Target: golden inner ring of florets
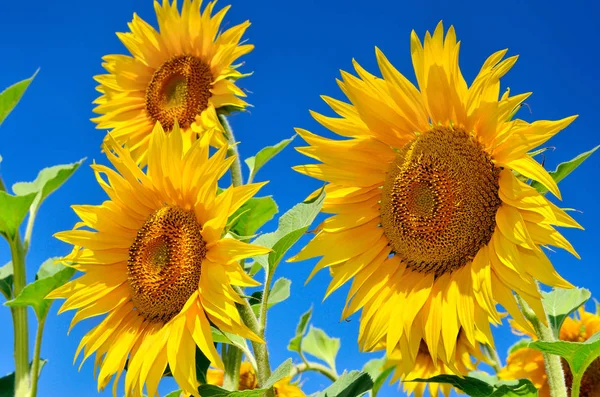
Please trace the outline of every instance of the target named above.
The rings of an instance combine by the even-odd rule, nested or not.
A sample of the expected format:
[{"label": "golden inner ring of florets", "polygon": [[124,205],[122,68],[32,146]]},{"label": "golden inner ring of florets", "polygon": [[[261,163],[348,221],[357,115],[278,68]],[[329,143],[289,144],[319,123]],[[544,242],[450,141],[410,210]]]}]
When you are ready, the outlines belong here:
[{"label": "golden inner ring of florets", "polygon": [[207,109],[209,100],[212,95],[210,91],[213,80],[209,65],[196,57],[188,55],[184,55],[171,58],[156,70],[146,90],[146,111],[153,121],[159,121],[166,131],[172,130],[176,119],[181,127],[187,128],[203,110]]},{"label": "golden inner ring of florets", "polygon": [[437,276],[456,270],[471,261],[480,249],[490,241],[496,224],[495,217],[501,202],[498,195],[500,168],[495,166],[490,157],[473,137],[462,129],[445,127],[437,127],[417,137],[398,151],[397,157],[387,174],[382,191],[381,214],[382,226],[393,250],[412,270],[425,273],[433,273]]},{"label": "golden inner ring of florets", "polygon": [[137,311],[149,321],[167,322],[181,311],[188,299],[198,288],[201,272],[201,264],[206,255],[206,244],[201,235],[202,226],[198,222],[193,212],[168,205],[152,213],[138,231],[136,238],[129,250],[128,271],[129,284],[133,302]]}]

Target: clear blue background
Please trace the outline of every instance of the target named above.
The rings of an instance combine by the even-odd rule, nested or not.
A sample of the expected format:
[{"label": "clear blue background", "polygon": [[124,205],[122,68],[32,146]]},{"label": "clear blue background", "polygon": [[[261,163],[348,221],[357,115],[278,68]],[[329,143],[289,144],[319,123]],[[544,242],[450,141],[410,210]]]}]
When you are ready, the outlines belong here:
[{"label": "clear blue background", "polygon": [[[246,36],[257,48],[244,59],[243,71],[254,71],[254,75],[239,84],[253,93],[248,98],[255,108],[231,118],[244,158],[253,155],[261,148],[293,135],[293,127],[303,127],[322,134],[326,131],[309,116],[308,109],[331,113],[318,96],[323,94],[343,98],[335,82],[340,69],[351,70],[352,57],[377,75],[374,46],[379,46],[398,69],[414,81],[409,48],[409,32],[414,28],[422,39],[426,30],[433,30],[440,19],[455,26],[462,44],[460,61],[465,78],[471,82],[486,57],[497,49],[510,48],[509,55],[521,54],[519,61],[503,82],[503,89],[509,85],[514,93],[534,91],[528,102],[533,114],[523,109],[519,116],[528,119],[557,119],[574,114],[581,115],[572,125],[548,143],[557,149],[546,154],[549,169],[600,143],[598,121],[600,82],[598,75],[598,9],[591,2],[507,1],[488,5],[483,2],[315,1],[290,2],[263,1],[235,1],[225,21],[229,27],[250,18],[252,24]],[[87,157],[87,162],[66,185],[44,202],[34,230],[32,248],[26,262],[29,280],[47,257],[65,254],[69,248],[51,237],[54,232],[69,229],[77,221],[70,204],[100,204],[105,198],[88,165],[93,161],[106,162],[98,148],[105,132],[94,129],[91,103],[97,96],[92,76],[102,73],[101,56],[125,51],[114,32],[125,31],[134,11],[155,26],[155,15],[150,1],[47,1],[35,0],[28,2],[4,2],[0,14],[0,48],[3,54],[0,66],[0,87],[5,87],[42,69],[19,105],[0,128],[1,171],[6,184],[34,179],[41,168]],[[344,340],[338,356],[338,369],[357,369],[375,355],[359,354],[356,343],[359,316],[353,316],[349,322],[339,320],[347,287],[340,290],[322,304],[322,297],[330,276],[325,271],[303,286],[314,262],[283,264],[277,274],[292,280],[292,298],[271,310],[267,335],[274,367],[290,356],[286,348],[301,313],[314,306],[313,324]],[[600,158],[598,153],[561,184],[564,206],[582,211],[574,215],[587,230],[564,230],[582,257],[580,261],[560,251],[550,255],[559,272],[576,285],[590,288],[595,295],[600,295],[597,249],[600,238],[599,184]],[[58,305],[54,305],[47,322],[42,354],[49,362],[41,376],[39,396],[96,396],[91,359],[80,372],[71,363],[78,341],[97,322],[88,320],[66,335],[72,314],[55,315]],[[261,193],[274,195],[282,213],[318,187],[320,183],[291,171],[290,167],[307,161],[290,147],[260,172],[258,179],[272,181]],[[12,372],[12,325],[8,308],[0,306],[0,374]],[[501,357],[516,339],[505,326],[495,332]],[[327,379],[315,374],[306,374],[304,390],[309,394],[328,385]],[[0,243],[0,265],[10,260],[7,245]],[[381,395],[403,395],[394,385],[384,389]],[[169,392],[175,385],[164,380],[162,392]],[[31,313],[31,333],[36,329]],[[273,221],[264,230],[274,230]]]}]

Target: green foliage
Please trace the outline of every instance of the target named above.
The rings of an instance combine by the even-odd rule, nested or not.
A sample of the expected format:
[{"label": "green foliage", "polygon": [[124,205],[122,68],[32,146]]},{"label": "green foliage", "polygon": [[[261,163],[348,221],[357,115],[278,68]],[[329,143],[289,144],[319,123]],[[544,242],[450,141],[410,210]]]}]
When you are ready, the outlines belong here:
[{"label": "green foliage", "polygon": [[306,331],[312,315],[312,306],[309,310],[302,315],[296,329],[296,333],[294,337],[290,341],[288,345],[288,350],[293,351],[300,353],[302,352],[302,347],[301,345],[302,339]]},{"label": "green foliage", "polygon": [[473,375],[463,377],[452,375],[440,375],[427,379],[415,379],[411,381],[417,382],[440,383],[449,384],[472,397],[534,397],[538,396],[537,388],[528,380],[523,379],[512,381],[498,381],[496,377],[487,375],[485,377],[481,376],[474,377]]},{"label": "green foliage", "polygon": [[256,368],[256,362],[254,357],[252,353],[249,348],[247,341],[243,337],[223,331],[216,329],[218,328],[211,327],[212,335],[214,343],[223,343],[233,345],[239,348],[244,353],[246,357],[251,363]]},{"label": "green foliage", "polygon": [[529,347],[540,351],[546,353],[557,355],[563,357],[568,363],[573,375],[573,389],[578,389],[585,371],[593,361],[600,357],[600,332],[594,335],[584,342],[575,342],[557,341],[551,342],[539,341],[531,342]]},{"label": "green foliage", "polygon": [[523,338],[518,341],[509,347],[508,352],[508,354],[511,354],[519,350],[524,348],[528,348],[530,343],[532,340],[529,338]]},{"label": "green foliage", "polygon": [[252,181],[257,173],[268,161],[279,153],[292,142],[296,135],[295,135],[290,138],[283,140],[275,145],[273,146],[268,146],[262,149],[253,157],[245,159],[245,163],[246,163],[248,167],[250,172],[249,181]]},{"label": "green foliage", "polygon": [[266,391],[272,387],[276,382],[289,375],[293,367],[292,360],[288,359],[276,369],[268,379],[263,387],[251,390],[235,391],[229,391],[220,387],[212,385],[201,385],[198,389],[199,394],[203,397],[262,397]]},{"label": "green foliage", "polygon": [[26,285],[19,295],[10,301],[5,302],[5,306],[16,307],[23,307],[30,306],[35,310],[37,317],[41,320],[45,318],[53,301],[45,298],[50,292],[66,283],[75,274],[75,269],[59,264],[54,263],[54,259],[52,258],[45,261],[41,266],[36,277],[36,281]]},{"label": "green foliage", "polygon": [[568,289],[556,288],[549,292],[542,292],[544,308],[549,318],[549,322],[555,337],[558,338],[560,333],[560,329],[566,317],[575,311],[587,301],[592,296],[589,290],[582,288],[576,288]]},{"label": "green foliage", "polygon": [[196,346],[195,358],[196,364],[196,379],[202,384],[206,384],[207,380],[207,371],[210,365],[210,361],[204,354],[200,348]]},{"label": "green foliage", "polygon": [[315,198],[296,205],[280,217],[278,228],[275,232],[264,234],[255,239],[253,243],[260,246],[270,248],[274,251],[266,255],[259,256],[254,259],[267,271],[272,274],[285,254],[306,232],[313,221],[319,213],[325,197],[324,189],[320,194]]},{"label": "green foliage", "polygon": [[313,397],[354,397],[359,396],[371,389],[373,386],[373,381],[368,373],[357,371],[355,370],[341,375],[338,380],[331,385],[326,389],[313,395]]},{"label": "green foliage", "polygon": [[0,126],[6,118],[11,112],[18,103],[25,92],[29,85],[38,73],[39,69],[30,78],[23,80],[5,89],[0,95]]},{"label": "green foliage", "polygon": [[331,338],[321,329],[311,326],[307,334],[302,340],[301,346],[302,351],[326,362],[335,373],[335,360],[340,347],[340,338]]},{"label": "green foliage", "polygon": [[[0,378],[0,397],[15,397],[15,376],[14,372]],[[44,359],[39,359],[39,372],[40,374],[44,366],[48,361]],[[29,366],[31,367],[32,362]]]},{"label": "green foliage", "polygon": [[230,218],[232,221],[230,225],[229,231],[239,236],[251,236],[255,234],[257,230],[267,222],[272,219],[274,215],[278,213],[278,208],[276,203],[271,196],[259,197],[251,198],[238,209]]},{"label": "green foliage", "polygon": [[[268,298],[267,309],[269,309],[276,304],[280,303],[289,298],[290,294],[291,281],[285,278],[281,278],[276,280],[271,289]],[[256,303],[251,306],[255,314],[258,315],[260,308],[260,303]],[[259,294],[255,297],[260,301],[259,295],[263,294]]]},{"label": "green foliage", "polygon": [[19,228],[26,216],[31,205],[34,201],[36,197],[34,193],[22,196],[13,196],[4,191],[0,191],[0,235],[4,236],[9,241],[14,241],[18,233]]},{"label": "green foliage", "polygon": [[[558,183],[567,176],[579,166],[599,148],[600,148],[600,144],[594,148],[586,152],[580,154],[574,158],[566,162],[561,163],[557,166],[556,170],[548,172],[552,178]],[[533,187],[539,192],[543,194],[547,192],[547,188],[537,181],[532,181],[531,186]]]},{"label": "green foliage", "polygon": [[13,283],[13,267],[12,262],[8,262],[8,263],[1,267],[0,268],[0,290],[7,300],[12,299]]},{"label": "green foliage", "polygon": [[383,385],[394,370],[393,366],[385,368],[386,358],[381,358],[379,359],[373,359],[367,362],[363,367],[362,371],[368,373],[374,383],[371,391],[372,397],[376,397],[379,390]]}]

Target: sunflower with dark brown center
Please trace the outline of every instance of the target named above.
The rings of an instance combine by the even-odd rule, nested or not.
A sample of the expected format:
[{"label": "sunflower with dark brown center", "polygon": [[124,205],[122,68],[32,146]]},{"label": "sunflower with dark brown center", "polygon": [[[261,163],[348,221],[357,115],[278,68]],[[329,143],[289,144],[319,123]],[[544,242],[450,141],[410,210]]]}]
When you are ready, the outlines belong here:
[{"label": "sunflower with dark brown center", "polygon": [[403,361],[414,365],[419,346],[424,344],[433,362],[441,361],[452,369],[459,330],[464,334],[464,342],[475,349],[478,342],[493,344],[489,323],[501,322],[495,304],[503,305],[525,329],[530,327],[518,309],[513,292],[522,296],[541,318],[545,318],[535,280],[554,287],[571,287],[553,268],[540,246],[556,246],[577,255],[572,246],[554,227],[581,227],[571,217],[532,187],[522,182],[523,178],[536,180],[560,199],[557,183],[529,153],[572,122],[575,116],[556,121],[526,122],[512,117],[529,94],[500,96],[500,79],[515,63],[516,57],[503,59],[506,49],[489,56],[470,87],[465,81],[458,65],[459,44],[452,26],[445,34],[441,22],[432,35],[426,34],[424,46],[413,31],[411,38],[411,52],[418,88],[395,69],[377,48],[376,55],[382,77],[374,76],[354,62],[357,77],[343,71],[340,84],[350,103],[327,97],[322,97],[340,117],[329,117],[313,112],[313,117],[332,132],[345,138],[339,140],[324,138],[302,129],[296,131],[310,145],[297,150],[321,163],[294,167],[297,171],[326,182],[323,212],[334,214],[321,224],[315,237],[293,260],[321,257],[311,276],[320,269],[329,268],[333,278],[325,296],[352,280],[343,318],[362,309],[359,343],[362,350],[369,351],[385,348],[389,354],[397,350]]},{"label": "sunflower with dark brown center", "polygon": [[180,14],[175,1],[163,0],[162,5],[155,1],[155,9],[158,21],[158,31],[135,14],[129,26],[130,32],[117,34],[132,55],[105,55],[103,66],[110,74],[96,76],[95,80],[100,84],[97,89],[102,94],[94,103],[98,105],[93,111],[101,116],[92,119],[99,129],[109,129],[114,139],[120,144],[129,143],[133,159],[145,165],[150,134],[155,123],[159,121],[166,131],[170,131],[177,122],[181,126],[186,148],[202,134],[210,135],[211,146],[220,147],[227,144],[222,127],[217,118],[216,109],[223,108],[243,110],[248,104],[239,97],[246,97],[245,93],[236,86],[234,81],[245,76],[236,69],[234,62],[240,57],[250,52],[254,46],[240,43],[243,34],[250,24],[248,21],[220,32],[220,24],[228,10],[229,6],[212,15],[216,2],[211,2],[201,11],[201,0],[184,0]]},{"label": "sunflower with dark brown center", "polygon": [[[92,166],[99,182],[111,199],[98,206],[81,205],[73,207],[81,221],[74,230],[57,233],[56,237],[75,246],[73,252],[64,259],[84,274],[52,292],[49,298],[67,298],[60,311],[77,310],[72,324],[90,317],[107,314],[104,319],[81,340],[76,356],[84,349],[84,361],[95,352],[99,389],[103,389],[113,378],[115,391],[126,362],[125,391],[126,396],[139,396],[146,385],[146,395],[154,397],[167,363],[178,384],[187,395],[196,395],[198,386],[194,369],[196,345],[214,365],[222,368],[223,364],[213,344],[211,325],[230,333],[256,341],[261,341],[241,320],[235,305],[243,301],[231,286],[258,286],[238,264],[241,259],[268,253],[268,249],[222,237],[227,219],[265,184],[254,184],[227,188],[217,196],[218,181],[231,165],[233,157],[226,157],[227,148],[221,148],[210,158],[208,135],[194,142],[189,150],[184,150],[184,132],[176,126],[167,135],[158,123],[150,137],[147,171],[140,169],[129,151],[110,138],[104,148],[116,171],[98,164]],[[163,158],[169,158],[168,168],[163,168]]]},{"label": "sunflower with dark brown center", "polygon": [[[525,378],[531,380],[538,390],[540,397],[551,397],[542,353],[537,350],[524,347],[509,352],[506,366],[498,374],[500,378],[508,380]],[[574,316],[566,318],[560,329],[559,340],[573,342],[584,342],[600,331],[600,316],[586,311],[582,306]],[[595,359],[586,370],[580,383],[580,397],[600,397],[600,359]],[[563,366],[567,388],[571,389],[573,378],[570,368],[567,362],[563,359]],[[517,325],[513,325],[517,332],[523,332],[522,328]],[[530,337],[535,338],[535,334],[527,333]]]}]

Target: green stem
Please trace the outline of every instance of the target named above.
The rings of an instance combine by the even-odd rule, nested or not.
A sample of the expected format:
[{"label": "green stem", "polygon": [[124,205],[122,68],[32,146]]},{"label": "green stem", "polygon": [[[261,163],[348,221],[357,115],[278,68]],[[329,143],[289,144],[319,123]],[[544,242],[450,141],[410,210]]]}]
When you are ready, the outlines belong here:
[{"label": "green stem", "polygon": [[492,360],[491,365],[495,372],[499,373],[502,368],[502,364],[499,356],[497,352],[494,348],[489,345],[485,344],[481,345],[486,355]]},{"label": "green stem", "polygon": [[296,365],[292,371],[291,376],[293,377],[303,372],[312,371],[317,372],[325,376],[333,382],[337,381],[339,377],[337,373],[328,367],[319,363],[311,362],[304,362]]},{"label": "green stem", "polygon": [[[269,355],[266,343],[251,341],[257,364],[257,374],[259,386],[264,385],[271,374],[271,370],[269,360]],[[244,299],[244,305],[238,305],[238,310],[243,321],[254,333],[264,339],[264,335],[261,335],[259,323],[250,305],[246,299]],[[265,397],[274,397],[273,389],[271,389],[265,392]],[[234,288],[238,294],[243,295],[243,291],[238,287],[234,287]]]},{"label": "green stem", "polygon": [[580,390],[581,382],[583,377],[583,373],[579,374],[581,375],[575,376],[574,375],[573,379],[571,387],[571,397],[580,397]]},{"label": "green stem", "polygon": [[237,347],[232,345],[228,345],[226,353],[223,355],[225,368],[223,387],[228,390],[234,391],[238,390],[239,383],[240,377],[240,370],[242,358],[242,351]]},{"label": "green stem", "polygon": [[42,341],[42,337],[44,329],[45,322],[45,318],[43,318],[38,320],[38,326],[36,334],[35,344],[34,351],[32,367],[31,372],[31,392],[30,397],[36,397],[37,393],[37,390],[39,373],[40,357]]},{"label": "green stem", "polygon": [[0,191],[6,191],[6,188],[4,183],[0,175]]},{"label": "green stem", "polygon": [[[557,355],[542,353],[544,360],[551,397],[568,397],[564,373],[562,365],[561,358]],[[520,307],[523,314],[533,327],[539,340],[549,342],[554,342],[555,338],[551,329],[543,324],[533,311],[519,295],[516,295]],[[547,314],[546,316],[546,322],[548,322]]]},{"label": "green stem", "polygon": [[272,276],[271,272],[265,269],[265,280],[264,289],[260,306],[259,315],[259,336],[264,337],[266,326],[267,313],[270,288],[272,280]]},{"label": "green stem", "polygon": [[[29,365],[28,316],[27,307],[13,307],[12,311],[14,326],[14,346],[15,368],[15,388],[16,396],[26,396],[29,390]],[[13,282],[14,296],[18,297],[26,284],[25,251],[19,235],[17,234],[16,238],[10,243],[13,267]]]},{"label": "green stem", "polygon": [[24,240],[24,252],[28,252],[30,245],[31,237],[33,229],[34,221],[35,223],[36,212],[32,212],[30,211],[27,224],[26,229]]},{"label": "green stem", "polygon": [[234,136],[233,131],[225,115],[219,114],[218,116],[221,123],[226,133],[227,139],[229,146],[227,152],[229,157],[235,156],[235,160],[232,165],[230,169],[231,173],[231,177],[233,186],[239,186],[243,185],[243,178],[242,171],[241,162],[239,154],[237,147],[237,143]]}]

